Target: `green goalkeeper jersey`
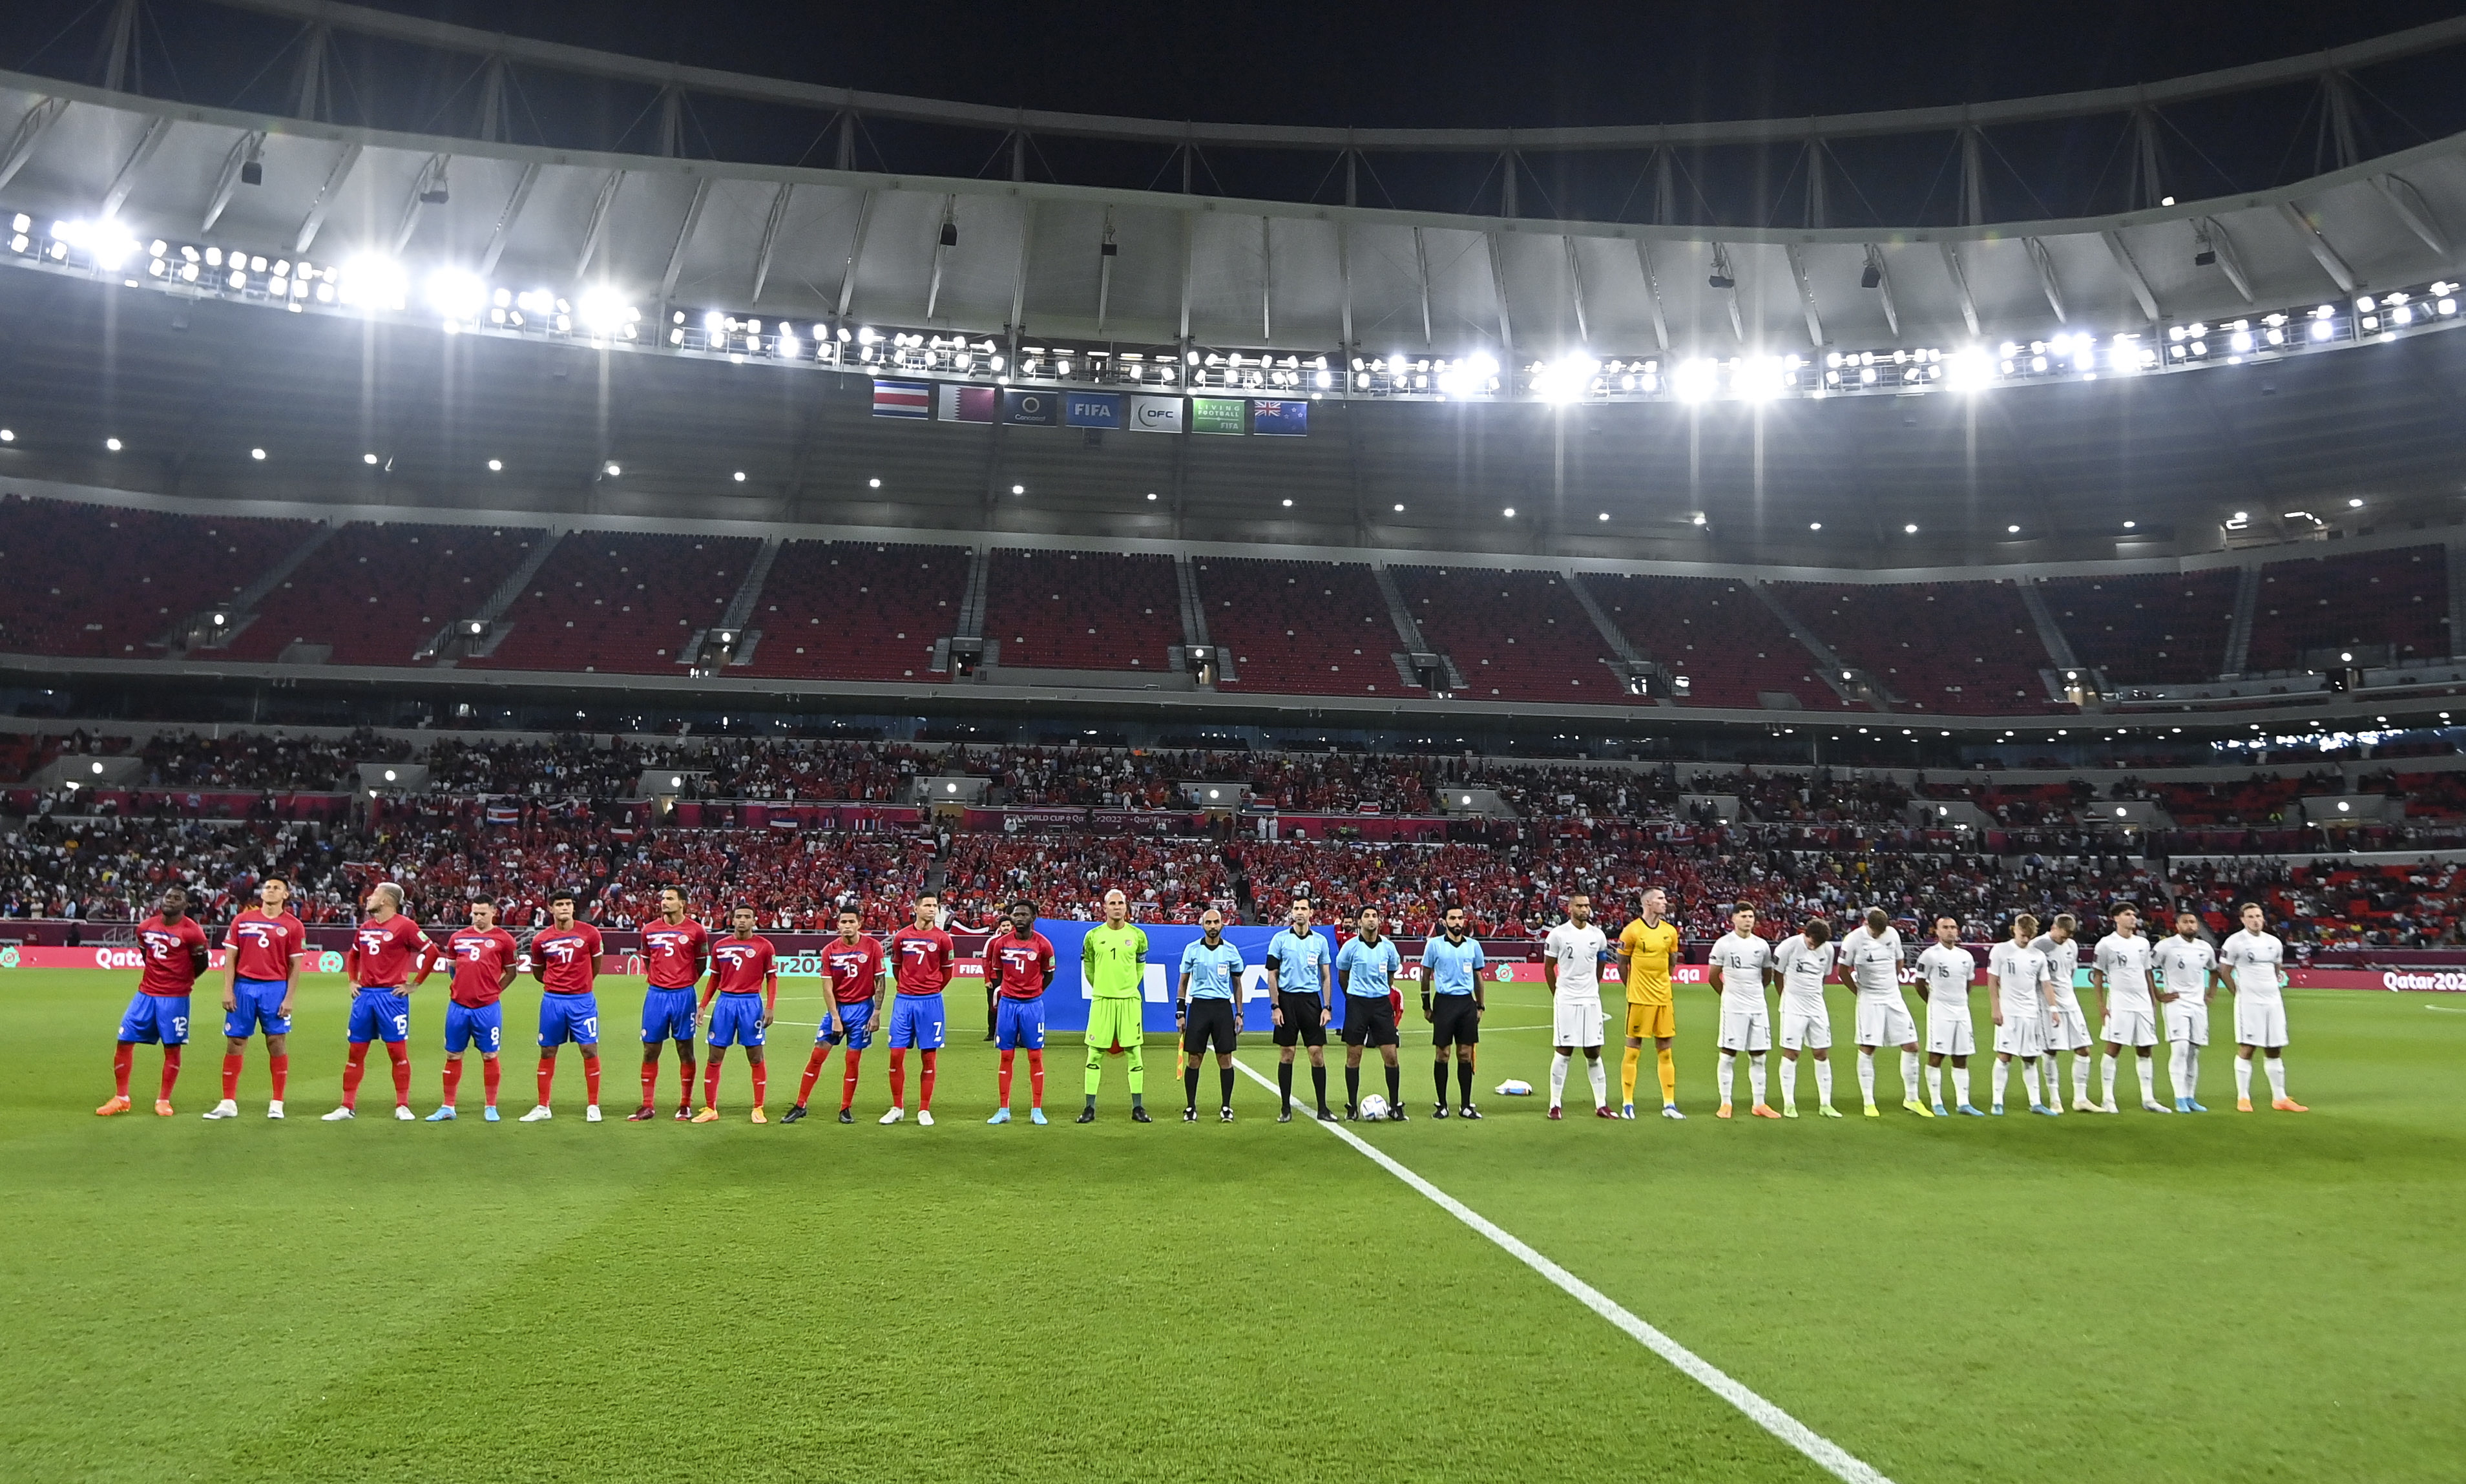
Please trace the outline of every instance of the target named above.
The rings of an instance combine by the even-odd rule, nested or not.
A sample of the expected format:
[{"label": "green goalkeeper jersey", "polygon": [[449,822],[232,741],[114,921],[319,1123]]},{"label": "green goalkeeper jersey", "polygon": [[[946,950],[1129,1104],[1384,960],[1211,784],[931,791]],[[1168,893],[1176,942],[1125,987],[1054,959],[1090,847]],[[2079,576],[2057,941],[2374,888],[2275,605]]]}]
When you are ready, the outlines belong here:
[{"label": "green goalkeeper jersey", "polygon": [[1082,958],[1094,1000],[1137,1000],[1142,998],[1145,956],[1150,945],[1145,932],[1134,925],[1127,924],[1117,929],[1101,925],[1086,933]]}]

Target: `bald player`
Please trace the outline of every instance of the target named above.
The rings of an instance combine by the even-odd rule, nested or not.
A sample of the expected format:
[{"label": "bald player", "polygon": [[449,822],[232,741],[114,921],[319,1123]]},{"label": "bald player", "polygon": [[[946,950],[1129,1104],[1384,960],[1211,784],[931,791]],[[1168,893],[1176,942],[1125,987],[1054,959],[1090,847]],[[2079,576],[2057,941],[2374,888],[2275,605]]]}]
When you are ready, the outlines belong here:
[{"label": "bald player", "polygon": [[1623,1118],[1635,1117],[1634,1096],[1644,1041],[1648,1038],[1654,1043],[1664,1118],[1684,1119],[1675,1102],[1674,1019],[1671,970],[1681,944],[1677,925],[1665,919],[1667,896],[1660,888],[1651,888],[1638,898],[1635,916],[1622,932],[1616,951],[1621,963],[1627,1016],[1625,1046],[1622,1068]]}]

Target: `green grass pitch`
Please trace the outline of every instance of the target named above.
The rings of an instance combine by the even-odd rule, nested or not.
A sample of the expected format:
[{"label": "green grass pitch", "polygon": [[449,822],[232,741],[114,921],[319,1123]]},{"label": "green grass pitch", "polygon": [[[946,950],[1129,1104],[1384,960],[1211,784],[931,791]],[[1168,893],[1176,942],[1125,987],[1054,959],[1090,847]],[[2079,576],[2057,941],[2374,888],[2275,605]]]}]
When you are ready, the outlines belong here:
[{"label": "green grass pitch", "polygon": [[[147,1114],[157,1055],[139,1049],[133,1115],[97,1120],[129,975],[16,970],[0,978],[11,1033],[0,1092],[1,1478],[13,1479],[1549,1479],[1811,1480],[1815,1467],[1325,1131],[1272,1123],[1269,1093],[1244,1080],[1236,1126],[1179,1124],[1170,1049],[1150,1050],[1155,1127],[1130,1124],[1116,1064],[1098,1125],[1078,1128],[1079,1050],[1051,1054],[1053,1126],[991,1128],[992,1051],[971,1036],[945,1056],[935,1129],[880,1128],[886,1057],[868,1057],[858,1126],[747,1124],[745,1072],[731,1056],[721,1126],[583,1124],[570,1050],[552,1124],[482,1124],[476,1066],[456,1126],[394,1124],[375,1064],[356,1124],[320,1124],[340,1085],[343,991],[330,977],[303,987],[288,1122],[265,1122],[263,1054],[252,1049],[238,1122],[201,1122],[217,1091],[219,1037],[192,1046],[173,1121]],[[2314,1113],[2234,1115],[2227,1051],[2206,1056],[2206,1115],[1863,1121],[1847,1053],[1836,1091],[1848,1121],[1712,1119],[1711,994],[1681,998],[1681,1124],[1544,1120],[1539,1100],[1484,1096],[1484,1124],[1428,1121],[1429,1050],[1407,1046],[1403,1085],[1416,1120],[1368,1138],[1894,1480],[2456,1479],[2455,1397],[2466,1393],[2466,1006],[2439,995],[2293,994],[2293,1090]],[[1547,1077],[1546,1011],[1537,986],[1494,990],[1481,1084]],[[632,1102],[637,981],[604,983],[612,1113]],[[441,996],[415,998],[415,1108],[436,1103]],[[776,1029],[773,1113],[792,1096],[811,1031]],[[507,1054],[507,1113],[530,1103],[530,1047]],[[813,988],[783,995],[782,1021],[815,1020]],[[508,1029],[527,1030],[536,990],[510,997]],[[1243,1059],[1272,1076],[1273,1050],[1251,1037]]]}]

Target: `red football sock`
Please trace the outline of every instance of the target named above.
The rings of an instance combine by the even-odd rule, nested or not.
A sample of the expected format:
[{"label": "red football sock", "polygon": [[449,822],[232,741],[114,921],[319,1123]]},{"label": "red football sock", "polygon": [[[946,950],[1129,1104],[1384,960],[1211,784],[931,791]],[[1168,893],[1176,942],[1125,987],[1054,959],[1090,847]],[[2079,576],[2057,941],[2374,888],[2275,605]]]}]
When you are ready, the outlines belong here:
[{"label": "red football sock", "polygon": [[752,1086],[752,1103],[758,1108],[764,1104],[767,1094],[767,1066],[763,1063],[752,1063],[750,1068]]},{"label": "red football sock", "polygon": [[906,1086],[905,1048],[892,1048],[889,1052],[889,1086],[894,1107],[904,1107]]},{"label": "red football sock", "polygon": [[550,1055],[542,1058],[538,1065],[537,1079],[538,1104],[544,1107],[549,1104],[556,1065],[554,1057]]},{"label": "red football sock", "polygon": [[285,1094],[289,1059],[286,1053],[270,1055],[268,1061],[271,1086],[270,1096],[275,1101],[283,1101]]},{"label": "red football sock", "polygon": [[[852,1106],[858,1087],[861,1052],[852,1048],[845,1054],[844,1065],[841,1111],[848,1111]],[[124,1089],[125,1075],[123,1070],[123,1083]]]},{"label": "red football sock", "polygon": [[655,1100],[659,1068],[657,1063],[647,1061],[642,1064],[640,1077],[640,1107],[650,1108]]},{"label": "red football sock", "polygon": [[819,1077],[830,1048],[826,1044],[817,1046],[810,1054],[801,1080],[796,1106],[801,1107],[806,1104]]},{"label": "red football sock", "polygon": [[354,1109],[359,1088],[365,1073],[365,1064],[368,1048],[366,1043],[354,1043],[349,1046],[344,1079],[342,1106]]},{"label": "red football sock", "polygon": [[117,1043],[113,1063],[117,1097],[127,1098],[133,1068],[133,1043]]},{"label": "red football sock", "polygon": [[691,1106],[695,1073],[695,1063],[689,1058],[681,1058],[679,1066],[680,1092],[680,1105]]},{"label": "red football sock", "polygon": [[444,1065],[442,1075],[442,1102],[450,1107],[456,1103],[464,1065],[459,1060],[448,1060]]},{"label": "red football sock", "polygon": [[392,1067],[392,1076],[398,1106],[407,1105],[410,1099],[412,1077],[412,1068],[406,1043],[389,1041],[386,1045]]},{"label": "red football sock", "polygon": [[1042,1049],[1032,1048],[1028,1052],[1032,1107],[1041,1109],[1044,1089],[1044,1068]]},{"label": "red football sock", "polygon": [[498,1105],[501,1080],[501,1063],[493,1057],[483,1060],[483,1088],[486,1106],[493,1107]]},{"label": "red football sock", "polygon": [[1013,1086],[1015,1050],[1004,1050],[999,1053],[999,1067],[998,1074],[998,1101],[1001,1107],[1006,1108],[1010,1105]]},{"label": "red football sock", "polygon": [[930,1049],[920,1051],[921,1066],[919,1108],[930,1112],[935,1085],[937,1053]]},{"label": "red football sock", "polygon": [[705,1108],[715,1108],[723,1064],[715,1057],[706,1065],[704,1075],[704,1090],[703,1100]]},{"label": "red football sock", "polygon": [[222,1098],[227,1101],[235,1100],[243,1063],[242,1053],[227,1051],[222,1063]]},{"label": "red football sock", "polygon": [[598,1104],[600,1090],[600,1062],[596,1056],[589,1056],[584,1059],[584,1068],[586,1083],[587,1104],[594,1107]]},{"label": "red football sock", "polygon": [[175,1046],[165,1046],[160,1085],[160,1099],[168,1101],[170,1097],[180,1070],[182,1062],[182,1048]]}]

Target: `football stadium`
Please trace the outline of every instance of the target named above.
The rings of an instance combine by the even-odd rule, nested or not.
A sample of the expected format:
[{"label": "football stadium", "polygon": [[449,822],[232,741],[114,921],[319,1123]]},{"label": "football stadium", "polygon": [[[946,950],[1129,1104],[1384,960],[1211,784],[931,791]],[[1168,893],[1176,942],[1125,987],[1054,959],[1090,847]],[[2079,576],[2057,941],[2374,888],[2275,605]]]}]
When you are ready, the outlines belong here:
[{"label": "football stadium", "polygon": [[1328,13],[32,0],[0,19],[0,1479],[884,1479],[2456,1480],[2466,1342],[2466,19],[2438,7],[1334,8]]}]

